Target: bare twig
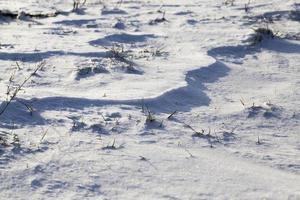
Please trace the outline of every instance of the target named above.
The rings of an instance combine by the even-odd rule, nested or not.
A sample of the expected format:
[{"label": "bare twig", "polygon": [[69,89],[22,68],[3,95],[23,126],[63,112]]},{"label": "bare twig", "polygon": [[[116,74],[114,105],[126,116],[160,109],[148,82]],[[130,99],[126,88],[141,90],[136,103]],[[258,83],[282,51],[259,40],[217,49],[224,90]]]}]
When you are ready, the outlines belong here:
[{"label": "bare twig", "polygon": [[167,119],[171,119],[172,116],[178,112],[176,110],[168,116]]},{"label": "bare twig", "polygon": [[24,86],[32,77],[33,76],[38,72],[36,71],[38,71],[47,63],[44,61],[37,65],[37,66],[33,72],[26,78],[24,80],[20,85],[16,87],[16,88],[13,92],[9,99],[7,99],[6,103],[2,110],[0,111],[0,115],[1,115],[5,112],[7,108],[10,104],[16,97],[18,95],[19,91],[21,91]]}]

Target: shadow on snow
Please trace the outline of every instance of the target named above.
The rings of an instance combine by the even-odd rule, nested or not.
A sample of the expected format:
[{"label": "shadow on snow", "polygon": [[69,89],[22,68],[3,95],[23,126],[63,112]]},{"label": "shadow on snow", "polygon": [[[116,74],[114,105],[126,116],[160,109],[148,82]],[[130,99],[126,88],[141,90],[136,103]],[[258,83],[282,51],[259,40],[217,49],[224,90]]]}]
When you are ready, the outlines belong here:
[{"label": "shadow on snow", "polygon": [[28,125],[41,125],[47,123],[43,117],[39,115],[45,111],[61,111],[73,109],[74,110],[82,110],[88,107],[97,107],[113,105],[125,105],[142,107],[143,104],[156,113],[167,113],[175,111],[173,110],[182,111],[190,111],[193,107],[208,106],[210,102],[210,98],[203,92],[206,88],[205,83],[212,83],[217,81],[228,74],[229,68],[224,64],[216,60],[216,62],[206,67],[204,67],[194,70],[188,72],[185,79],[187,83],[187,86],[182,87],[168,91],[159,96],[153,98],[126,100],[102,100],[81,98],[65,97],[58,96],[58,97],[35,98],[30,100],[20,99],[18,100],[32,105],[35,110],[32,117],[29,114],[26,107],[17,101],[12,102],[12,103],[4,114],[0,118],[0,127],[7,127],[13,119],[14,123],[21,126]]}]

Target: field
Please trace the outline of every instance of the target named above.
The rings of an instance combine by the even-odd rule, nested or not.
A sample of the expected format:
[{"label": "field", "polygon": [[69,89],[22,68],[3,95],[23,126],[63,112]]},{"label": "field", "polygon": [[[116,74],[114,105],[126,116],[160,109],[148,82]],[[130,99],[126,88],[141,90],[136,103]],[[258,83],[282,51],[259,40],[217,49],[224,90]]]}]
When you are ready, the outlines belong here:
[{"label": "field", "polygon": [[0,0],[0,199],[123,199],[167,199],[171,200],[228,199],[279,199],[300,200],[300,3],[295,0],[212,0],[82,0],[77,3],[72,0]]}]

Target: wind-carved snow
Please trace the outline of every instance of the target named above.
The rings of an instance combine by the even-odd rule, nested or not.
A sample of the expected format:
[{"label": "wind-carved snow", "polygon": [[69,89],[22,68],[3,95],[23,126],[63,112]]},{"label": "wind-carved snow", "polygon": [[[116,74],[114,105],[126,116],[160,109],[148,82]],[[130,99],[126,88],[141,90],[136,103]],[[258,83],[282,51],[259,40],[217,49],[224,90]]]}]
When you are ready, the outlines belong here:
[{"label": "wind-carved snow", "polygon": [[[102,98],[105,93],[105,99],[118,100],[126,100],[147,98],[151,98],[159,96],[168,91],[188,85],[186,78],[188,72],[208,66],[216,62],[212,57],[206,55],[206,52],[190,54],[189,49],[185,52],[182,50],[175,52],[169,52],[169,56],[163,60],[159,58],[151,61],[135,62],[133,70],[129,69],[118,69],[121,70],[125,70],[125,73],[116,73],[113,69],[113,73],[102,73],[96,74],[87,78],[81,78],[76,81],[77,72],[76,68],[68,76],[66,73],[68,85],[57,85],[57,87],[47,89],[47,94],[43,94],[46,87],[38,86],[27,91],[29,91],[42,97],[49,95],[49,91],[54,96],[59,96],[80,97],[96,99]],[[65,57],[63,59],[57,58],[57,65],[60,61],[65,62],[69,59],[74,59],[73,57],[69,58]],[[88,65],[93,66],[93,63],[84,63],[83,61],[82,65]],[[75,87],[78,83],[83,87]],[[53,60],[51,64],[56,64]]]},{"label": "wind-carved snow", "polygon": [[[0,199],[23,199],[29,196],[33,199],[233,199],[299,199],[300,171],[299,138],[300,112],[299,73],[300,53],[299,32],[299,5],[293,1],[275,0],[271,3],[264,0],[251,1],[235,0],[232,5],[222,1],[193,0],[109,1],[89,0],[72,13],[73,1],[65,0],[1,0],[0,5],[0,24],[0,100],[2,109],[7,99],[7,88],[11,84],[16,86],[32,73],[38,64],[45,61],[46,65],[32,77],[0,117]],[[254,29],[268,27],[274,32],[265,37],[256,37]],[[42,16],[33,16],[40,13],[47,14]]]}]

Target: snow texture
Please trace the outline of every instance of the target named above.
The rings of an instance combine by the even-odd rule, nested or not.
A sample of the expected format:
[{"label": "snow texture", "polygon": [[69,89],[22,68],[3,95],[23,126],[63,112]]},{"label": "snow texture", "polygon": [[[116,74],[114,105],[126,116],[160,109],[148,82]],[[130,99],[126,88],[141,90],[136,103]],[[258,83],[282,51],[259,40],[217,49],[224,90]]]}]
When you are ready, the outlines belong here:
[{"label": "snow texture", "polygon": [[[200,0],[113,0],[107,1],[93,0],[81,1],[77,9],[71,0],[0,0],[0,199],[195,199],[283,199],[300,200],[300,23],[300,4],[294,0],[216,1]],[[33,73],[37,66],[42,67]],[[26,78],[25,84],[19,87]]]}]

